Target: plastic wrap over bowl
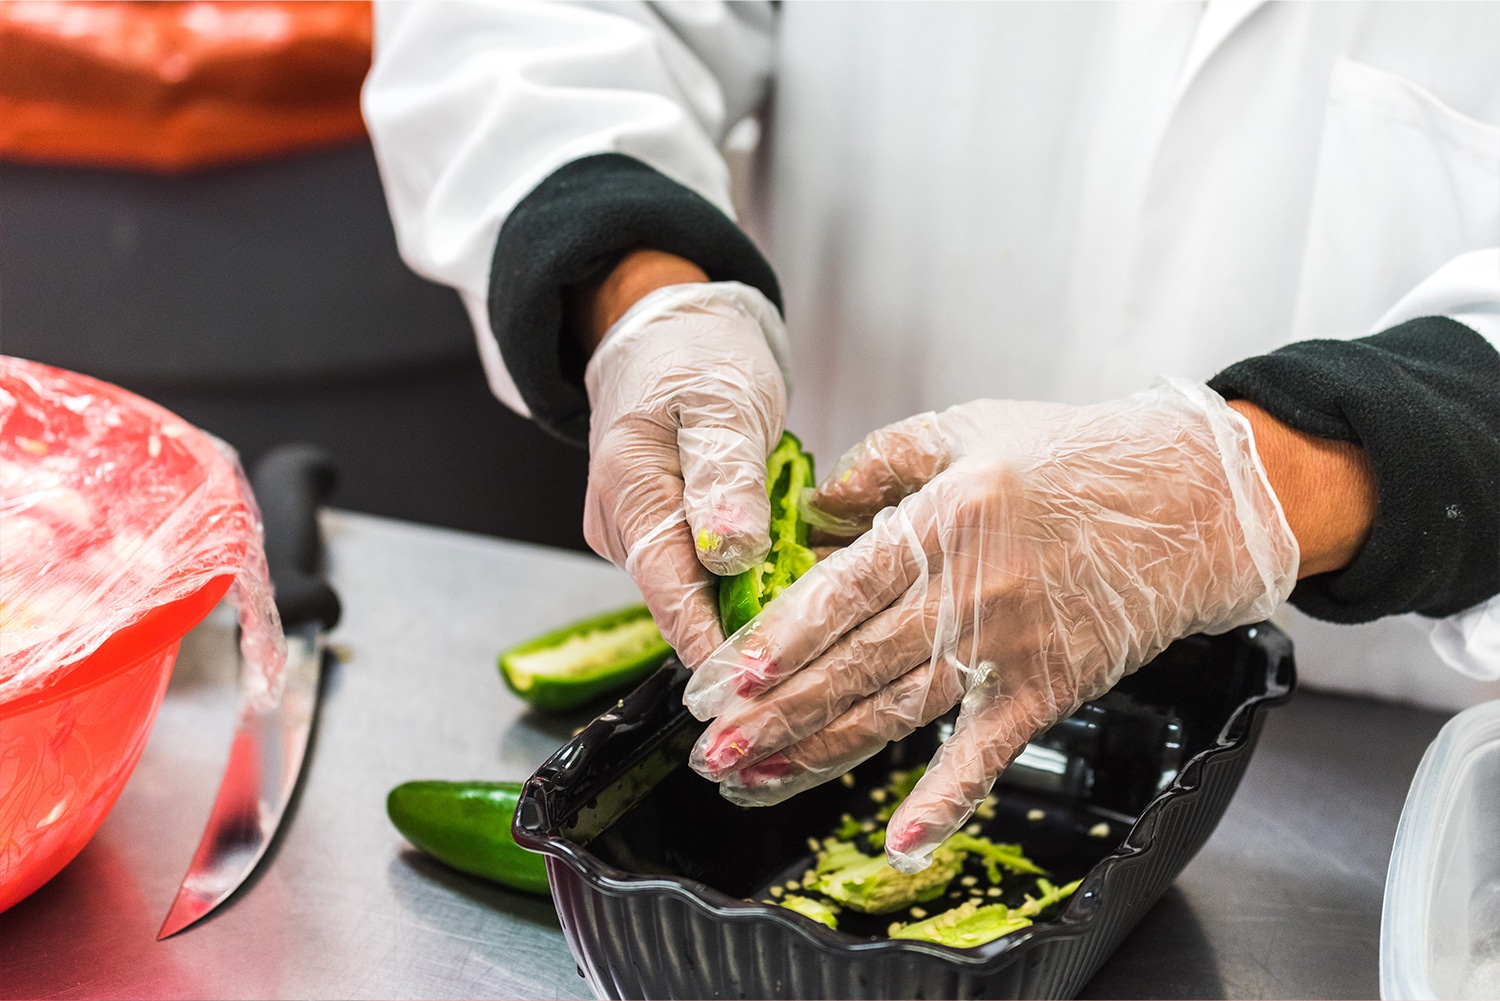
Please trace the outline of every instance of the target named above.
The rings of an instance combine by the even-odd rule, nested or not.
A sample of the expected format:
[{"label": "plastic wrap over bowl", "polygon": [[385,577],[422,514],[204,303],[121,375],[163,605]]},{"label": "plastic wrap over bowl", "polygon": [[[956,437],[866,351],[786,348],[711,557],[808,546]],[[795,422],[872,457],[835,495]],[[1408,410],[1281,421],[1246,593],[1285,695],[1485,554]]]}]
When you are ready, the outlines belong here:
[{"label": "plastic wrap over bowl", "polygon": [[997,807],[982,832],[998,841],[1017,842],[1058,881],[1084,880],[1059,917],[968,950],[884,937],[856,919],[839,932],[780,907],[749,900],[802,873],[813,861],[808,839],[826,837],[846,811],[860,817],[891,772],[926,762],[952,724],[942,720],[890,746],[855,770],[853,786],[834,781],[771,808],[734,807],[685,765],[690,747],[704,728],[680,704],[688,673],[674,660],[557,752],[525,785],[514,823],[517,842],[546,854],[552,893],[572,952],[594,992],[602,997],[1059,998],[1076,994],[1210,836],[1238,785],[1263,723],[1262,709],[1288,699],[1294,682],[1291,643],[1276,627],[1260,623],[1218,637],[1190,636],[1031,743],[996,786]]},{"label": "plastic wrap over bowl", "polygon": [[258,514],[231,452],[164,409],[105,382],[23,360],[0,355],[0,911],[35,890],[75,856],[98,828],[122,789],[144,745],[170,675],[179,641],[233,587],[240,603],[245,648],[268,686],[276,681],[284,654],[265,569]]}]

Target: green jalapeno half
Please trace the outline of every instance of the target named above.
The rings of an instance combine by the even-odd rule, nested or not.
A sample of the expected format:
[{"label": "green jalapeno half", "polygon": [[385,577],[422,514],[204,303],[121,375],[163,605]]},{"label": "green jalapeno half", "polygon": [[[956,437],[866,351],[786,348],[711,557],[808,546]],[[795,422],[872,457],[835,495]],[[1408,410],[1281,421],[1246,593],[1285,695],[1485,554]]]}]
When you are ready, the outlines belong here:
[{"label": "green jalapeno half", "polygon": [[809,527],[800,517],[798,507],[803,490],[815,486],[813,457],[802,449],[799,439],[785,431],[780,441],[767,459],[767,490],[771,508],[770,525],[771,549],[766,561],[743,572],[719,580],[719,611],[726,635],[731,635],[757,615],[763,607],[812,567],[817,559],[808,544]]},{"label": "green jalapeno half", "polygon": [[551,712],[572,709],[593,699],[636,684],[659,667],[672,652],[658,630],[645,605],[636,605],[565,626],[505,651],[499,658],[499,670],[507,686],[519,697],[538,708]]}]

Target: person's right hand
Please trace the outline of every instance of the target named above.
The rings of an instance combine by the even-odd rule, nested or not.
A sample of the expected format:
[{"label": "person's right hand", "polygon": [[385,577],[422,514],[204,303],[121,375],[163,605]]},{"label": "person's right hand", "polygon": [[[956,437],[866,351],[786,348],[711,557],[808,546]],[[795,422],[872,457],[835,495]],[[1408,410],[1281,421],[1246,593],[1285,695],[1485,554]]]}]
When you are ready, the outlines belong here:
[{"label": "person's right hand", "polygon": [[770,547],[765,461],[783,431],[787,394],[785,380],[770,345],[784,343],[784,327],[777,309],[760,291],[737,282],[673,284],[646,294],[612,325],[587,365],[585,383],[591,406],[590,465],[583,531],[590,547],[632,575],[664,636],[687,667],[694,668],[723,642],[713,576],[738,573],[765,559]]}]

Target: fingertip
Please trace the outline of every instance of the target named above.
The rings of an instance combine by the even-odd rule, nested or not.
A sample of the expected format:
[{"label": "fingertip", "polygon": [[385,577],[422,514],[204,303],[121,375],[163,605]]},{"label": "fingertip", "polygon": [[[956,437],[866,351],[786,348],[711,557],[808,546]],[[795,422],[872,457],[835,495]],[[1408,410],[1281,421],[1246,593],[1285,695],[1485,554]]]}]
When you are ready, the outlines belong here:
[{"label": "fingertip", "polygon": [[951,455],[934,413],[923,413],[874,431],[843,455],[809,499],[808,507],[821,513],[830,531],[836,526],[845,531],[858,526],[867,527],[881,509],[892,506],[930,481],[950,463]]},{"label": "fingertip", "polygon": [[794,766],[790,759],[784,754],[777,752],[739,771],[740,782],[747,788],[759,788],[786,779],[792,773]]},{"label": "fingertip", "polygon": [[724,673],[711,652],[693,672],[684,691],[683,704],[695,718],[701,721],[707,721],[717,717],[733,696],[726,691],[727,685]]},{"label": "fingertip", "polygon": [[886,846],[889,855],[910,855],[922,842],[926,836],[926,827],[918,823],[907,822],[902,818],[893,817],[887,828]]},{"label": "fingertip", "polygon": [[911,875],[922,871],[930,866],[932,861],[932,856],[930,852],[925,855],[903,853],[887,845],[887,861],[895,870],[905,875]]},{"label": "fingertip", "polygon": [[695,745],[689,759],[689,765],[695,772],[712,781],[718,781],[734,769],[753,752],[753,742],[740,727],[730,726],[715,734],[706,733]]},{"label": "fingertip", "polygon": [[934,853],[961,825],[961,817],[958,824],[940,807],[935,809],[933,803],[925,798],[923,784],[933,773],[931,766],[906,800],[896,810],[887,826],[886,853],[890,864],[899,871],[908,874],[921,871],[931,864]]},{"label": "fingertip", "polygon": [[[739,697],[741,688],[750,690],[745,681],[747,676],[754,679],[771,679],[776,669],[776,662],[763,653],[754,637],[759,635],[757,619],[708,652],[686,686],[683,703],[697,719],[706,720],[718,716]],[[747,643],[756,644],[750,649],[744,648]]]},{"label": "fingertip", "polygon": [[700,563],[710,572],[720,577],[734,576],[752,568],[765,560],[769,554],[771,546],[768,535],[763,532],[739,533],[724,525],[717,528],[699,528],[694,534],[695,552]]},{"label": "fingertip", "polygon": [[706,506],[689,506],[684,514],[691,528],[695,552],[700,563],[711,572],[720,576],[731,576],[749,569],[766,559],[771,549],[769,530],[769,511],[765,504],[753,505],[722,498]]},{"label": "fingertip", "polygon": [[785,754],[777,752],[745,768],[727,775],[720,783],[720,793],[726,800],[739,806],[756,807],[775,805],[817,783],[816,779],[797,765]]},{"label": "fingertip", "polygon": [[765,483],[767,445],[733,430],[720,427],[689,427],[678,430],[679,456],[682,468],[684,513],[691,530],[696,553],[702,565],[722,577],[739,573],[765,559],[770,550],[770,505]]}]

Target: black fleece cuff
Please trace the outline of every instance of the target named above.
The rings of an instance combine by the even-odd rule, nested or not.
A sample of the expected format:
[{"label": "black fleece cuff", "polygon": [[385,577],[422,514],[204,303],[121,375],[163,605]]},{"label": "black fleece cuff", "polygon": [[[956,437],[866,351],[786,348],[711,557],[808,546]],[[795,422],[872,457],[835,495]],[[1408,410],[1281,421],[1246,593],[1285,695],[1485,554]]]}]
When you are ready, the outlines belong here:
[{"label": "black fleece cuff", "polygon": [[488,296],[489,318],[507,369],[536,421],[556,435],[579,443],[587,439],[590,410],[577,363],[569,364],[572,347],[562,342],[564,288],[604,277],[627,250],[645,246],[693,260],[713,281],[738,281],[757,288],[781,309],[780,291],[773,270],[743,231],[712,203],[632,157],[611,153],[588,156],[565,164],[539,184],[511,212],[500,231],[494,250]]},{"label": "black fleece cuff", "polygon": [[1291,594],[1291,602],[1312,617],[1349,624],[1409,611],[1445,617],[1487,599],[1500,591],[1500,354],[1472,329],[1445,317],[1421,317],[1357,341],[1304,341],[1230,366],[1208,384],[1227,399],[1246,398],[1293,428],[1321,437],[1361,443],[1373,461],[1380,503],[1372,534],[1359,556],[1345,569],[1302,579]]}]

